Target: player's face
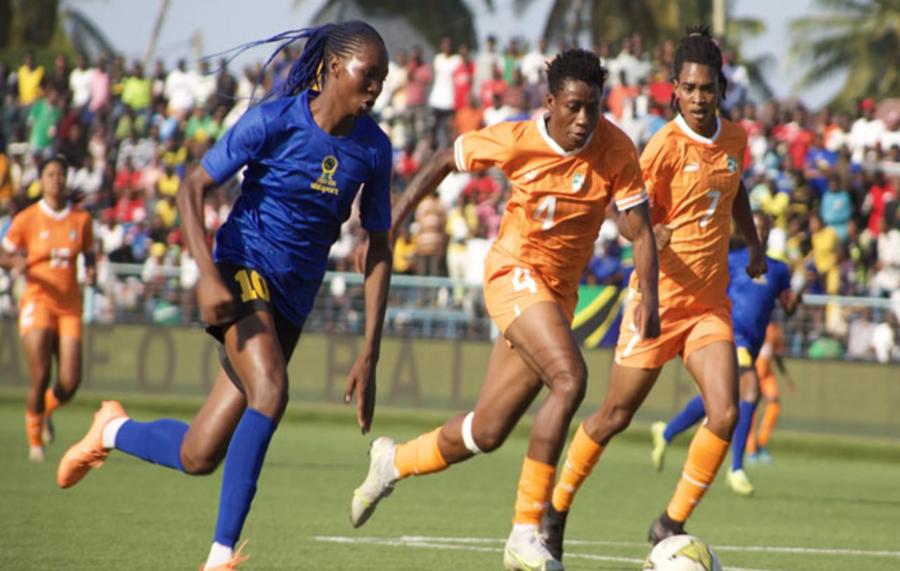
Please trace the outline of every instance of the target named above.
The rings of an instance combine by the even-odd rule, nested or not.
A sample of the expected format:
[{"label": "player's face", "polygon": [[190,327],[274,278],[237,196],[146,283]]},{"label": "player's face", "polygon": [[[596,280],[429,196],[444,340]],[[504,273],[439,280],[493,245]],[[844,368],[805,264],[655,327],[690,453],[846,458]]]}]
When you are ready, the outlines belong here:
[{"label": "player's face", "polygon": [[65,190],[66,178],[66,168],[58,161],[54,161],[46,165],[41,175],[41,186],[44,197],[51,200],[58,200],[62,198]]},{"label": "player's face", "polygon": [[693,62],[685,62],[679,74],[674,83],[674,91],[677,98],[680,112],[688,124],[694,131],[702,134],[714,129],[716,113],[719,99],[719,85],[717,72],[713,67]]},{"label": "player's face", "polygon": [[384,46],[378,42],[366,42],[350,56],[336,60],[333,64],[332,72],[337,84],[337,95],[341,103],[347,105],[348,113],[359,116],[369,112],[381,92],[388,70],[388,55]]},{"label": "player's face", "polygon": [[598,123],[600,114],[600,92],[599,88],[582,81],[571,79],[566,79],[557,93],[547,94],[546,105],[550,113],[548,128],[549,134],[566,151],[577,149],[585,144]]}]

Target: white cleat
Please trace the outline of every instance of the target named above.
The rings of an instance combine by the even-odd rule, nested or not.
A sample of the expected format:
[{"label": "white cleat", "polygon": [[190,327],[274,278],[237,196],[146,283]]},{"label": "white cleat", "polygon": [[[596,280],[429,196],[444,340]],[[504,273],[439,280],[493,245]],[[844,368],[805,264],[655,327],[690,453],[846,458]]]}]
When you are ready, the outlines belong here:
[{"label": "white cleat", "polygon": [[736,494],[744,496],[751,496],[754,492],[754,488],[748,477],[743,469],[735,471],[728,470],[727,478],[727,482],[729,486]]},{"label": "white cleat", "polygon": [[45,458],[44,450],[42,446],[30,446],[29,449],[29,461],[34,462],[44,462]]},{"label": "white cleat", "polygon": [[564,567],[561,562],[553,557],[546,547],[539,532],[538,526],[522,525],[514,525],[505,547],[503,561],[506,571],[563,571]]},{"label": "white cleat", "polygon": [[388,496],[392,493],[397,477],[394,463],[396,444],[388,437],[378,437],[370,446],[369,452],[370,458],[370,467],[366,478],[362,484],[354,491],[351,506],[351,522],[354,528],[362,526],[370,518],[381,499]]}]

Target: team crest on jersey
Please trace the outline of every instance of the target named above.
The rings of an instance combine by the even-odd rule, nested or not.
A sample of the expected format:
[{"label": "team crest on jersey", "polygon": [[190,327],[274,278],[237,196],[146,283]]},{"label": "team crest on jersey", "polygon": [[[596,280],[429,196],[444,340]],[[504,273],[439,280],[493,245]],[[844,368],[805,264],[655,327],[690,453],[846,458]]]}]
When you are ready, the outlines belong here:
[{"label": "team crest on jersey", "polygon": [[72,229],[69,233],[69,237],[70,241],[76,241],[77,238],[77,234],[76,230]]},{"label": "team crest on jersey", "polygon": [[585,179],[584,173],[576,173],[572,179],[572,191],[576,192],[580,191],[583,186]]},{"label": "team crest on jersey", "polygon": [[737,170],[737,162],[734,157],[728,156],[726,163],[727,169],[730,174],[734,174]]},{"label": "team crest on jersey", "polygon": [[321,165],[322,173],[315,182],[311,185],[312,189],[321,192],[331,194],[338,194],[339,190],[334,179],[334,175],[339,165],[337,158],[331,155],[327,155],[323,160]]}]

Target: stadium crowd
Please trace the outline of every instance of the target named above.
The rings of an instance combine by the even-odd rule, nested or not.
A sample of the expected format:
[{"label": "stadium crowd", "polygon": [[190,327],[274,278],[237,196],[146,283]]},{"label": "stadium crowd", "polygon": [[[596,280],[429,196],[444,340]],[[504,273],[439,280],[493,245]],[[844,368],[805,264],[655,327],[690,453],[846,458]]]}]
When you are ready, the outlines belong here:
[{"label": "stadium crowd", "polygon": [[[87,299],[86,313],[92,320],[111,321],[128,317],[176,324],[196,320],[193,289],[200,275],[182,240],[174,198],[181,181],[222,133],[239,118],[250,102],[281,80],[296,52],[288,49],[265,69],[259,62],[232,74],[224,61],[214,65],[202,59],[192,69],[183,59],[171,70],[159,60],[148,74],[139,61],[128,63],[121,56],[70,60],[60,54],[46,70],[27,53],[17,67],[0,63],[0,237],[17,211],[40,198],[39,163],[44,158],[61,152],[69,161],[69,185],[95,219],[98,282]],[[746,130],[749,141],[743,169],[753,208],[767,212],[775,221],[768,245],[770,255],[789,262],[797,285],[812,279],[811,293],[889,298],[900,295],[900,104],[863,99],[852,114],[807,109],[798,101],[756,100],[748,69],[726,48],[727,93],[722,109]],[[542,112],[544,63],[556,53],[541,40],[529,48],[511,40],[502,50],[491,36],[477,52],[444,38],[436,55],[426,59],[421,48],[393,50],[388,77],[373,111],[395,145],[394,189],[400,192],[434,151],[451,144],[458,134],[501,121],[529,119]],[[416,211],[414,222],[399,235],[394,252],[395,273],[447,276],[475,286],[481,283],[481,263],[499,227],[507,181],[499,173],[451,175]],[[614,45],[603,43],[595,48],[609,71],[603,112],[641,148],[672,117],[670,73],[674,43],[646,46],[637,34]],[[897,310],[872,314],[835,307],[810,317],[814,326],[804,346],[812,356],[899,359]],[[585,272],[585,283],[623,285],[630,271],[630,245],[620,237],[611,213],[596,242],[595,255]],[[240,188],[233,180],[210,195],[204,208],[211,239]],[[334,270],[348,270],[362,231],[353,216],[330,254]],[[14,314],[14,275],[0,275],[0,314]],[[446,303],[463,302],[461,292],[455,292]]]}]

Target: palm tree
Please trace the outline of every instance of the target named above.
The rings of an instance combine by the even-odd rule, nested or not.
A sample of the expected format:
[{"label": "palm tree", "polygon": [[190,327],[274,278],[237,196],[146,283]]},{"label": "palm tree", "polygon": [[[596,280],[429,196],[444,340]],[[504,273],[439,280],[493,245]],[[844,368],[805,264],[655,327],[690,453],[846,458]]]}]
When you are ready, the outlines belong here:
[{"label": "palm tree", "polygon": [[811,64],[799,83],[800,87],[814,85],[839,72],[848,72],[844,84],[834,101],[838,106],[847,107],[860,97],[883,98],[900,94],[900,0],[817,0],[817,14],[797,19],[790,24],[793,37],[792,54],[794,60],[803,60]]}]

